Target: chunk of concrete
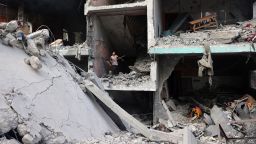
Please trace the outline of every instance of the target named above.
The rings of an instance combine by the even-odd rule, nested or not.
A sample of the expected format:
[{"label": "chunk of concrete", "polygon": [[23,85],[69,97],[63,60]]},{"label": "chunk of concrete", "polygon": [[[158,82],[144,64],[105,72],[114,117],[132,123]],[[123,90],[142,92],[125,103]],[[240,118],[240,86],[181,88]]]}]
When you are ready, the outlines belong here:
[{"label": "chunk of concrete", "polygon": [[219,125],[220,124],[225,133],[228,137],[233,137],[242,136],[242,134],[234,129],[229,123],[230,120],[229,119],[225,113],[224,113],[222,109],[215,105],[214,105],[212,109],[211,110],[211,114],[210,114],[213,121],[216,125]]},{"label": "chunk of concrete", "polygon": [[31,39],[27,39],[27,49],[28,53],[29,53],[34,56],[39,56],[40,53],[37,47],[36,46],[35,42]]},{"label": "chunk of concrete", "polygon": [[239,31],[218,31],[210,33],[210,39],[214,40],[215,41],[226,44],[231,43],[239,36]]},{"label": "chunk of concrete", "polygon": [[27,131],[27,126],[23,124],[19,124],[17,128],[17,131],[21,137],[25,136],[28,132]]},{"label": "chunk of concrete", "polygon": [[0,135],[1,135],[8,132],[12,129],[15,129],[18,125],[18,117],[17,115],[6,102],[6,101],[0,94]]},{"label": "chunk of concrete", "polygon": [[38,70],[42,68],[42,65],[38,57],[34,56],[30,56],[32,57],[26,58],[24,59],[25,63],[31,66],[33,69]]},{"label": "chunk of concrete", "polygon": [[193,134],[189,129],[190,128],[185,127],[187,128],[184,128],[183,139],[183,144],[197,144],[198,142],[194,135]]},{"label": "chunk of concrete", "polygon": [[5,29],[7,25],[7,23],[3,22],[1,22],[0,25],[0,29]]},{"label": "chunk of concrete", "polygon": [[6,26],[5,30],[9,32],[13,32],[17,30],[18,26],[18,24],[16,20],[12,20],[14,21],[10,21]]},{"label": "chunk of concrete", "polygon": [[204,32],[196,32],[192,33],[182,33],[180,34],[180,38],[185,39],[185,40],[188,39],[196,39],[202,41],[209,38],[209,34]]},{"label": "chunk of concrete", "polygon": [[0,144],[21,144],[21,143],[14,139],[10,139],[2,138],[0,140]]},{"label": "chunk of concrete", "polygon": [[33,139],[33,137],[31,135],[27,134],[22,138],[22,142],[25,144],[34,144]]},{"label": "chunk of concrete", "polygon": [[249,111],[247,105],[246,107],[246,102],[239,102],[241,103],[237,104],[235,111],[237,112],[238,116],[242,119],[249,119],[250,117]]},{"label": "chunk of concrete", "polygon": [[206,128],[205,133],[206,136],[212,136],[210,137],[219,136],[217,135],[221,132],[219,132],[219,127],[216,125],[210,125],[210,126]]},{"label": "chunk of concrete", "polygon": [[53,138],[49,138],[48,140],[44,141],[46,144],[66,144],[67,142],[65,137],[63,136],[57,136]]},{"label": "chunk of concrete", "polygon": [[208,114],[204,113],[203,115],[203,119],[206,124],[211,125],[213,124],[213,122],[211,118]]}]

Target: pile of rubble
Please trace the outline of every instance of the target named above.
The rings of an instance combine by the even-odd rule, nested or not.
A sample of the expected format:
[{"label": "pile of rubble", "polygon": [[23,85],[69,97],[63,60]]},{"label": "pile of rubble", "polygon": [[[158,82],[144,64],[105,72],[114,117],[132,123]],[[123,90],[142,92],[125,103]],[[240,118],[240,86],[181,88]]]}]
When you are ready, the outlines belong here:
[{"label": "pile of rubble", "polygon": [[[153,128],[167,132],[177,132],[184,129],[186,126],[191,131],[196,139],[202,143],[206,144],[210,144],[231,142],[239,144],[248,143],[256,143],[255,135],[256,127],[256,102],[254,98],[250,95],[246,95],[241,98],[230,101],[223,100],[222,106],[218,106],[211,102],[212,108],[208,108],[209,102],[208,105],[203,104],[192,98],[192,102],[185,101],[187,103],[182,105],[180,101],[170,100],[166,102],[168,108],[167,112],[168,118],[167,120],[159,119],[159,123],[153,127]],[[177,106],[174,104],[179,104]]]},{"label": "pile of rubble", "polygon": [[206,43],[210,45],[221,44],[227,44],[239,42],[254,42],[256,38],[256,28],[255,30],[256,24],[256,20],[254,19],[252,20],[241,23],[238,25],[229,25],[221,26],[220,28],[216,29],[202,30],[194,32],[181,33],[177,33],[177,34],[164,37],[158,39],[156,45],[159,46],[167,47],[176,46],[195,46],[202,45]]},{"label": "pile of rubble", "polygon": [[102,79],[103,83],[104,81],[108,81],[110,85],[124,85],[129,87],[130,86],[137,86],[143,83],[150,81],[150,74],[152,59],[149,57],[141,57],[137,58],[133,66],[129,66],[129,67],[131,71],[130,73],[124,73],[120,72],[118,75],[114,75],[110,74],[111,75],[107,75]]},{"label": "pile of rubble", "polygon": [[40,30],[26,36],[22,30],[22,22],[21,22],[14,20],[7,23],[0,23],[0,42],[8,46],[10,46],[14,48],[20,48],[24,50],[31,57],[29,57],[24,60],[26,64],[30,65],[33,69],[37,70],[41,68],[43,66],[42,65],[39,59],[40,56],[45,56],[46,54],[46,41],[49,37],[49,31],[46,29]]},{"label": "pile of rubble", "polygon": [[146,138],[140,135],[138,135],[128,132],[120,132],[122,133],[118,133],[112,134],[110,133],[105,135],[104,137],[100,138],[92,138],[87,140],[87,141],[79,143],[82,144],[157,144],[157,142],[152,142]]},{"label": "pile of rubble", "polygon": [[136,59],[134,66],[129,66],[130,69],[139,73],[149,74],[150,72],[150,71],[152,60],[150,57],[140,57]]},{"label": "pile of rubble", "polygon": [[150,80],[150,75],[143,75],[140,73],[138,73],[134,71],[131,72],[126,74],[122,73],[120,73],[117,75],[109,75],[104,78],[102,78],[102,81],[106,80],[110,82],[108,83],[111,83],[111,85],[125,85],[129,87],[130,86],[137,86]]}]

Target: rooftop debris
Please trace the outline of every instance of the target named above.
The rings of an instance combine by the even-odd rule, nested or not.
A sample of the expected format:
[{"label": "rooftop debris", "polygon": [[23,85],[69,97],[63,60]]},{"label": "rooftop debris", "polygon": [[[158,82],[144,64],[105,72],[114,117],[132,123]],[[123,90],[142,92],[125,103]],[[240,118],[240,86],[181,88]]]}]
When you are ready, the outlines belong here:
[{"label": "rooftop debris", "polygon": [[178,31],[176,34],[160,38],[157,41],[157,42],[155,46],[167,47],[165,48],[176,46],[198,46],[202,45],[206,43],[210,45],[222,44],[226,44],[242,42],[254,42],[256,38],[255,35],[256,31],[255,30],[256,19],[251,19],[253,20],[248,21],[235,25],[229,25],[221,26],[217,29],[213,29],[201,30],[193,32],[178,33]]}]

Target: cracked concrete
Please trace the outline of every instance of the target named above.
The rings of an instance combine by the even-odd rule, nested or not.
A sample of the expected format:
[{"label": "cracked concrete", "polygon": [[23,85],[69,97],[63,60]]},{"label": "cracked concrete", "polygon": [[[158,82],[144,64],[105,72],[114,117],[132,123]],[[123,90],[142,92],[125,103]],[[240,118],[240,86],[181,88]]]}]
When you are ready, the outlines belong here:
[{"label": "cracked concrete", "polygon": [[53,131],[55,133],[61,133],[56,137],[52,137],[50,142],[59,141],[63,141],[63,138],[69,141],[81,141],[91,137],[103,137],[105,132],[110,132],[114,133],[118,131],[117,127],[114,123],[94,100],[83,93],[79,86],[74,80],[75,77],[79,81],[79,78],[67,62],[60,64],[48,54],[40,59],[42,62],[43,67],[39,70],[35,71],[29,66],[24,63],[24,58],[29,57],[21,49],[4,46],[0,44],[0,61],[1,65],[0,72],[0,88],[1,96],[5,97],[2,93],[12,92],[15,94],[10,95],[10,103],[12,108],[19,116],[20,121],[22,121],[30,124],[31,129],[37,129],[39,124],[43,124]]}]

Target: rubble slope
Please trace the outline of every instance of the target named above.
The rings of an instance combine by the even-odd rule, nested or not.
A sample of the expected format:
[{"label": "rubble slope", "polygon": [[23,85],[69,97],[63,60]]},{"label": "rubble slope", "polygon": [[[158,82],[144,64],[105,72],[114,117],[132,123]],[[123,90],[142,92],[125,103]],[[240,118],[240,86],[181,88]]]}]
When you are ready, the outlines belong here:
[{"label": "rubble slope", "polygon": [[[114,132],[118,130],[116,126],[95,101],[84,93],[67,70],[71,66],[59,63],[48,54],[46,56],[41,58],[42,63],[42,67],[39,71],[34,70],[28,65],[24,61],[28,56],[22,49],[8,47],[0,44],[0,96],[5,97],[14,110],[22,121],[30,121],[39,124],[43,124],[56,132],[61,132],[69,140],[75,140],[80,141],[92,137],[99,137],[103,136],[105,132]],[[18,93],[16,94],[8,95],[8,93]]]}]

